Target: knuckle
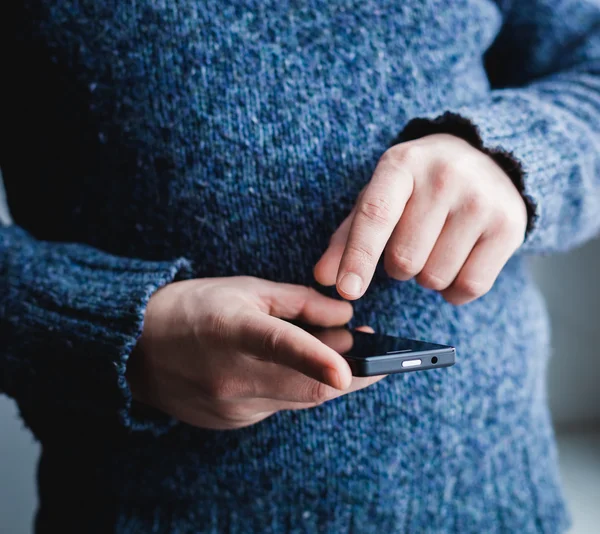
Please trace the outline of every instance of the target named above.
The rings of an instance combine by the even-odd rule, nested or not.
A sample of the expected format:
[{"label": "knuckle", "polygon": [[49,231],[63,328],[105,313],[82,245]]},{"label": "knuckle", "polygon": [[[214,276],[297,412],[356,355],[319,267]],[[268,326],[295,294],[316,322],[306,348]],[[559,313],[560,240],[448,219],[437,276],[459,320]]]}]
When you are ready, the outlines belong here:
[{"label": "knuckle", "polygon": [[491,288],[491,284],[480,281],[479,280],[462,278],[459,277],[456,282],[455,285],[456,288],[461,295],[470,299],[475,299],[480,297],[487,293]]},{"label": "knuckle", "polygon": [[227,342],[230,336],[230,330],[228,318],[221,311],[215,311],[208,314],[208,316],[204,322],[211,336],[216,342],[221,343]]},{"label": "knuckle", "polygon": [[355,243],[349,243],[347,247],[347,251],[351,254],[350,255],[357,259],[360,265],[363,266],[369,265],[375,263],[376,258],[374,252],[371,248],[364,245],[359,244]]},{"label": "knuckle", "polygon": [[310,402],[316,405],[319,405],[333,398],[330,389],[326,384],[316,381],[314,381],[310,387],[308,398],[309,402]]},{"label": "knuckle", "polygon": [[423,271],[419,276],[419,283],[424,287],[437,291],[441,291],[445,289],[450,285],[452,281],[439,276],[433,273],[428,271]]},{"label": "knuckle", "polygon": [[449,194],[449,193],[455,186],[458,180],[460,173],[456,163],[452,161],[444,161],[437,166],[431,177],[431,186],[434,197],[438,198],[442,198]]},{"label": "knuckle", "polygon": [[[300,315],[310,301],[313,301],[320,296],[319,292],[312,288],[299,285],[295,287],[293,292],[286,296],[286,305],[289,310],[289,313],[294,316]],[[280,344],[281,330],[277,330],[269,335],[274,336],[279,336],[274,341],[272,338],[270,343]]]},{"label": "knuckle", "polygon": [[499,209],[500,210],[496,210],[491,219],[490,229],[493,233],[497,234],[506,235],[510,235],[514,223],[511,219],[510,214],[503,210]]},{"label": "knuckle", "polygon": [[275,327],[271,327],[266,330],[262,336],[261,343],[262,354],[265,361],[273,362],[277,360],[276,354],[277,355],[281,346],[282,340],[282,330]]},{"label": "knuckle", "polygon": [[382,156],[381,160],[388,164],[393,168],[404,171],[408,167],[420,164],[424,160],[423,148],[416,143],[407,142],[392,146]]},{"label": "knuckle", "polygon": [[237,397],[241,389],[239,383],[228,376],[219,376],[221,377],[216,377],[207,384],[204,388],[204,392],[208,398],[214,401],[228,401]]},{"label": "knuckle", "polygon": [[385,226],[390,222],[391,216],[391,206],[388,200],[382,196],[362,201],[358,209],[358,213],[369,221],[379,226]]},{"label": "knuckle", "polygon": [[390,261],[394,271],[400,274],[407,276],[411,278],[417,275],[420,271],[420,266],[415,262],[414,258],[403,250],[398,249],[391,252]]},{"label": "knuckle", "polygon": [[526,225],[526,218],[517,217],[511,212],[507,210],[498,210],[494,217],[495,221],[494,229],[496,233],[504,235],[508,238],[512,238],[515,240],[522,240],[524,237]]},{"label": "knuckle", "polygon": [[483,218],[488,216],[491,211],[491,204],[486,197],[480,194],[473,194],[464,199],[462,207],[463,211],[471,218]]}]

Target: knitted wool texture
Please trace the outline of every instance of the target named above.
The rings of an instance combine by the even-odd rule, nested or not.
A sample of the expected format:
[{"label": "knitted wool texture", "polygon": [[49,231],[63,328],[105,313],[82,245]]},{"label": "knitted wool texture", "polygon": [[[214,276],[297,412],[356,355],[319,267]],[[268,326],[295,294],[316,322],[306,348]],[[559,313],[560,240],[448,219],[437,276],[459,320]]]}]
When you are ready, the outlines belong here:
[{"label": "knitted wool texture", "polygon": [[[0,229],[0,390],[17,400],[24,420],[44,446],[39,475],[41,505],[37,520],[38,532],[193,533],[563,533],[567,523],[557,471],[555,446],[546,404],[545,373],[550,344],[546,310],[525,266],[527,254],[566,250],[593,236],[600,225],[600,7],[596,1],[378,0],[119,0],[25,0],[3,3],[1,29],[4,58],[0,159],[15,225]],[[441,131],[457,134],[498,159],[527,200],[530,217],[528,237],[485,297],[459,308],[413,282],[391,281],[380,267],[367,294],[356,303],[352,325],[367,324],[380,332],[455,345],[458,363],[452,368],[390,376],[370,387],[309,410],[281,412],[256,425],[233,432],[197,429],[133,403],[124,375],[127,359],[141,332],[146,302],[156,289],[178,278],[245,275],[316,287],[311,270],[387,148],[395,142]]]}]

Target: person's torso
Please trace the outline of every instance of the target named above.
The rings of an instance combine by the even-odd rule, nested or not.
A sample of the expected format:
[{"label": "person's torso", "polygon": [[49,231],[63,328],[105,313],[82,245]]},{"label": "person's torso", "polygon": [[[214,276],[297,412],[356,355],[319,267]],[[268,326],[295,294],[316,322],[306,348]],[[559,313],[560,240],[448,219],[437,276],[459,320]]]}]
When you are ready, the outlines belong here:
[{"label": "person's torso", "polygon": [[[85,242],[111,253],[146,258],[189,257],[196,276],[253,275],[278,281],[313,285],[312,268],[395,135],[410,118],[487,97],[489,89],[482,58],[500,27],[500,14],[489,0],[346,0],[299,2],[268,0],[173,0],[81,1],[27,0],[22,14],[10,22],[21,36],[13,42],[28,58],[9,62],[8,91],[17,118],[2,123],[11,140],[0,148],[14,220],[44,239]],[[298,499],[286,505],[300,526],[315,521],[314,504],[326,518],[331,501],[341,510],[376,516],[390,525],[446,525],[445,513],[472,519],[479,509],[478,480],[502,479],[502,465],[520,470],[538,447],[523,437],[531,427],[532,398],[541,398],[547,342],[545,315],[538,294],[530,285],[520,258],[513,259],[490,294],[463,309],[450,306],[435,292],[392,280],[379,271],[365,297],[355,303],[355,321],[384,332],[456,345],[458,362],[454,368],[388,377],[372,387],[305,412],[283,412],[253,427],[232,433],[202,431],[181,425],[161,441],[139,437],[121,450],[96,457],[85,478],[122,497],[151,500],[187,499],[225,514],[232,503],[246,511],[268,508],[271,499]],[[492,444],[502,438],[516,455],[505,462],[495,458]],[[485,474],[472,468],[489,449],[495,468]],[[429,490],[437,501],[407,501],[405,496]],[[530,517],[521,515],[522,525],[530,525]],[[369,501],[370,512],[359,507]]]},{"label": "person's torso", "polygon": [[[267,278],[306,283],[331,233],[348,212],[362,187],[369,179],[379,158],[407,120],[422,113],[483,98],[489,89],[482,57],[501,25],[496,5],[486,0],[366,1],[339,0],[310,2],[177,0],[172,2],[87,0],[74,2],[47,0],[23,2],[33,7],[17,32],[34,34],[19,43],[28,60],[15,62],[16,75],[9,77],[15,90],[16,115],[26,124],[28,142],[35,159],[30,173],[20,160],[20,173],[28,172],[29,187],[39,181],[46,195],[35,218],[48,221],[35,230],[50,239],[83,241],[110,252],[139,257],[188,256],[200,275],[252,274]],[[17,221],[30,215],[14,193]]]}]

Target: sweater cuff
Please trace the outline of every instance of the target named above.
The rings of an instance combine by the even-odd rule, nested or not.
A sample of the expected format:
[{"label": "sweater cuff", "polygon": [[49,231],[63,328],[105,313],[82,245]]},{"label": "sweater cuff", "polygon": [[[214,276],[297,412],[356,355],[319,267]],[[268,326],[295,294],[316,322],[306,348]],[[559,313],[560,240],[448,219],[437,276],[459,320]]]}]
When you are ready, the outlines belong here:
[{"label": "sweater cuff", "polygon": [[493,159],[511,180],[519,192],[526,206],[527,216],[526,241],[534,229],[538,218],[538,204],[529,194],[526,187],[526,172],[522,162],[509,148],[493,135],[486,135],[482,133],[476,122],[465,114],[447,111],[439,116],[415,118],[408,122],[404,128],[392,142],[390,146],[403,142],[414,140],[425,136],[442,133],[450,134],[463,139],[473,146]]},{"label": "sweater cuff", "polygon": [[8,334],[7,345],[0,351],[8,363],[4,383],[8,394],[16,399],[26,421],[38,435],[53,435],[56,431],[95,435],[103,431],[148,431],[158,436],[178,423],[174,418],[134,401],[125,375],[128,359],[142,332],[147,303],[154,292],[170,282],[193,277],[190,262],[183,258],[166,261],[148,261],[114,256],[83,245],[48,243],[31,240],[19,227],[6,228],[4,236],[16,238],[8,253],[8,261],[5,265],[9,292],[3,314]]},{"label": "sweater cuff", "polygon": [[[119,323],[123,325],[121,331],[115,332],[116,338],[122,341],[115,365],[118,374],[117,381],[121,397],[120,401],[121,406],[118,412],[120,421],[126,429],[133,431],[149,431],[155,435],[163,434],[171,428],[178,424],[178,420],[160,411],[133,400],[129,384],[126,378],[127,362],[142,333],[146,308],[151,296],[160,288],[172,282],[191,278],[191,267],[188,260],[181,258],[170,262],[162,262],[148,266],[152,271],[145,270],[143,278],[139,278],[140,285],[133,294],[129,293],[123,295],[126,314]],[[139,272],[135,272],[134,277],[139,276]],[[130,273],[124,274],[128,278]]]}]

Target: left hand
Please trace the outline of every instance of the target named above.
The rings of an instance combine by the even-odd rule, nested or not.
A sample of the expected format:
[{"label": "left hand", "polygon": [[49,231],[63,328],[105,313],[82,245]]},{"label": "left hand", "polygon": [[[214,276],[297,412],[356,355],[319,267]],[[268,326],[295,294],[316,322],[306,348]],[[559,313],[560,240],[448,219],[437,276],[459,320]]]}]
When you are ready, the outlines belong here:
[{"label": "left hand", "polygon": [[524,201],[509,177],[490,157],[460,138],[447,134],[435,134],[391,147],[381,157],[371,180],[362,191],[353,209],[333,235],[328,248],[314,268],[315,280],[324,285],[336,285],[340,295],[349,300],[357,299],[364,294],[372,278],[379,258],[385,253],[384,264],[387,274],[398,280],[415,279],[421,286],[441,292],[446,301],[457,305],[472,301],[490,290],[504,265],[524,240],[527,223],[527,213]]}]

